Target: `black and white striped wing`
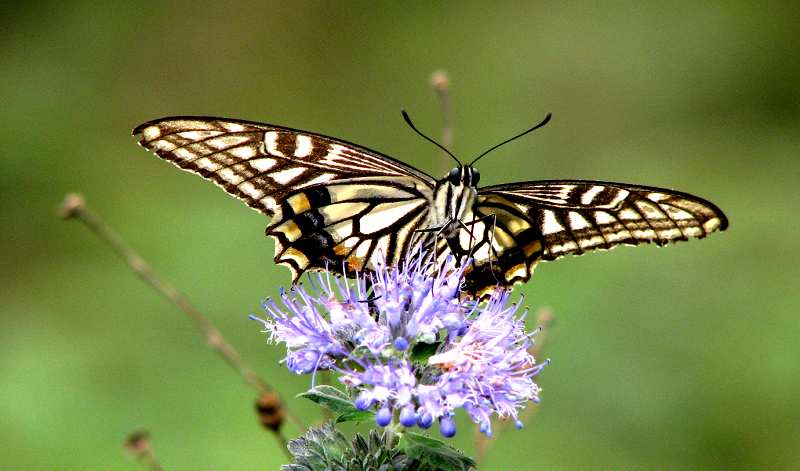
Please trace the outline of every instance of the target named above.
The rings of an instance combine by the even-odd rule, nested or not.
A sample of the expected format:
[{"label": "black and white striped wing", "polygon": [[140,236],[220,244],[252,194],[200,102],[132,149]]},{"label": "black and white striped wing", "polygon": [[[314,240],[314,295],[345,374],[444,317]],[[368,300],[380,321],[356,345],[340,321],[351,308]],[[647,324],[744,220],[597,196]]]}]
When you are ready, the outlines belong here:
[{"label": "black and white striped wing", "polygon": [[649,243],[660,245],[707,236],[710,232],[725,230],[728,224],[726,216],[714,204],[690,194],[659,188],[608,182],[555,180],[517,183],[481,188],[473,210],[475,217],[485,222],[480,228],[484,231],[478,239],[486,247],[474,246],[475,269],[470,282],[475,292],[498,284],[508,286],[528,280],[538,260],[551,261],[568,254],[577,255],[597,249],[610,249],[621,244],[634,245]]},{"label": "black and white striped wing", "polygon": [[133,134],[141,134],[140,144],[175,165],[212,181],[253,208],[272,217],[266,233],[276,239],[276,262],[290,267],[295,281],[307,269],[325,269],[328,264],[346,264],[348,270],[371,268],[379,251],[393,264],[406,250],[416,225],[425,220],[435,180],[426,174],[378,152],[341,140],[313,133],[261,123],[212,117],[169,117],[145,123],[135,128]]},{"label": "black and white striped wing", "polygon": [[374,270],[380,257],[389,265],[397,263],[416,241],[415,232],[427,218],[429,211],[430,191],[416,180],[409,177],[382,178],[374,177],[360,177],[323,185],[316,185],[298,190],[288,195],[268,226],[266,233],[276,239],[276,252],[275,261],[290,268],[295,282],[304,271],[311,269],[327,269],[352,273],[358,270]]}]

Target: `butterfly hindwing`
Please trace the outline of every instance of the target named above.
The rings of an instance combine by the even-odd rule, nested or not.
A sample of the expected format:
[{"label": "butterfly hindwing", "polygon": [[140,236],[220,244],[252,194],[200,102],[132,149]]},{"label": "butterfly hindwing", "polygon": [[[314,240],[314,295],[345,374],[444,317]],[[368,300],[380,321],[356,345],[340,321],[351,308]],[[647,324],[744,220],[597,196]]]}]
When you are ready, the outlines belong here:
[{"label": "butterfly hindwing", "polygon": [[418,187],[416,180],[410,177],[385,178],[363,177],[325,185],[317,185],[299,190],[287,196],[267,228],[267,234],[276,239],[276,262],[290,267],[295,281],[307,269],[327,269],[349,272],[375,268],[378,257],[383,257],[388,265],[398,262],[401,255],[408,251],[414,232],[426,218],[429,210],[429,193]]}]

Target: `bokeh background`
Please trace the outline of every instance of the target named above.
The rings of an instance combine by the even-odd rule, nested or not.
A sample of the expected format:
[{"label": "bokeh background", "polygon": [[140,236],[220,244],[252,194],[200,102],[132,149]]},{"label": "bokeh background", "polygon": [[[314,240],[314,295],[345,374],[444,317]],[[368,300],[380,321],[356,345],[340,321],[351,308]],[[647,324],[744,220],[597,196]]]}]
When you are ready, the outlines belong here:
[{"label": "bokeh background", "polygon": [[[0,313],[0,451],[4,469],[141,469],[120,452],[124,435],[139,425],[152,431],[155,450],[167,469],[275,469],[285,460],[274,441],[258,428],[252,409],[253,393],[208,348],[184,315],[136,278],[98,239],[78,223],[58,221],[54,212],[66,192],[77,191],[161,273],[186,292],[254,366],[286,395],[289,407],[310,423],[319,418],[317,407],[292,397],[308,386],[309,378],[292,376],[278,365],[282,350],[268,344],[248,315],[258,311],[259,300],[289,283],[288,271],[272,264],[273,243],[262,235],[267,220],[211,185],[137,148],[129,129],[146,120],[174,114],[218,115],[277,123],[342,137],[383,151],[436,175],[449,165],[434,148],[410,132],[399,116],[401,106],[411,111],[418,126],[438,136],[442,117],[427,79],[436,68],[451,74],[457,154],[468,157],[554,113],[549,126],[492,154],[479,165],[486,185],[522,179],[575,178],[613,180],[676,188],[710,198],[729,214],[731,229],[707,239],[665,248],[624,248],[540,266],[533,281],[518,290],[532,308],[550,307],[556,316],[542,353],[554,362],[540,377],[544,400],[523,431],[509,430],[492,446],[481,469],[790,469],[800,464],[800,357],[798,211],[800,200],[800,16],[795,2],[553,2],[333,3],[311,2],[148,2],[108,4],[76,1],[4,4],[0,37],[0,78],[2,82],[0,184],[2,309]],[[472,431],[462,417],[455,444],[472,453]]]}]

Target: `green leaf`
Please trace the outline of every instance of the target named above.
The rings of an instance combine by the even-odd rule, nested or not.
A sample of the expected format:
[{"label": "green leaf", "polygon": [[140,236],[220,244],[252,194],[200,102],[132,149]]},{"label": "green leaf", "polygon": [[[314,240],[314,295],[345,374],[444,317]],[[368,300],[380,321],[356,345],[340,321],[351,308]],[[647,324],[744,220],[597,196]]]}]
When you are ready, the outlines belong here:
[{"label": "green leaf", "polygon": [[334,387],[327,385],[320,385],[304,393],[298,395],[298,397],[303,397],[319,404],[331,410],[337,415],[336,419],[336,423],[352,421],[360,422],[374,420],[374,411],[362,411],[357,409],[346,393]]},{"label": "green leaf", "polygon": [[423,463],[445,471],[467,471],[475,468],[476,464],[471,458],[465,456],[458,450],[438,440],[419,434],[411,432],[405,432],[404,437],[408,444],[404,451],[409,457],[417,460]]},{"label": "green leaf", "polygon": [[300,394],[297,396],[308,399],[321,405],[336,413],[340,414],[355,408],[346,393],[345,393],[334,387],[327,385],[320,385],[310,390]]},{"label": "green leaf", "polygon": [[349,422],[369,422],[375,420],[375,412],[368,410],[363,411],[353,408],[352,411],[345,412],[338,415],[335,420],[336,423]]}]

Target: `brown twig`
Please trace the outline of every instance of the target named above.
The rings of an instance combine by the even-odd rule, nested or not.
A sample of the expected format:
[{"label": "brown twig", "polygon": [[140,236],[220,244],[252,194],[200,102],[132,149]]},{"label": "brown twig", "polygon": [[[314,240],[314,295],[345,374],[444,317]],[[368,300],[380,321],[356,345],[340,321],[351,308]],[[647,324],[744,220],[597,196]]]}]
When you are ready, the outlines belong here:
[{"label": "brown twig", "polygon": [[[68,194],[58,210],[58,215],[64,219],[78,219],[113,249],[141,279],[181,309],[195,324],[204,335],[209,346],[221,356],[227,364],[236,370],[247,384],[254,388],[260,395],[275,392],[271,386],[254,372],[242,359],[238,352],[224,338],[208,318],[192,305],[186,296],[170,283],[154,272],[148,263],[141,257],[93,211],[88,207],[83,197],[78,194]],[[285,451],[286,439],[277,427],[271,430]],[[301,430],[305,427],[297,417],[286,410],[287,417]],[[284,404],[281,408],[286,409]]]},{"label": "brown twig", "polygon": [[[447,149],[452,151],[454,140],[453,122],[452,109],[449,90],[450,82],[448,75],[444,70],[437,70],[430,76],[430,83],[436,93],[439,100],[443,123],[441,144]],[[445,152],[444,156],[446,162],[450,162],[450,158]],[[444,167],[443,172],[449,171],[449,167]]]},{"label": "brown twig", "polygon": [[[494,431],[493,437],[488,437],[475,428],[475,462],[480,464],[488,452],[496,437],[500,435],[510,424],[511,420],[503,420],[501,421],[494,421],[493,427]],[[554,318],[553,314],[549,309],[543,308],[538,311],[537,318],[537,324],[541,329],[536,336],[534,344],[527,351],[537,360],[547,334],[546,333]],[[539,407],[526,407],[522,412],[519,418],[522,422],[527,422]]]},{"label": "brown twig", "polygon": [[160,464],[151,446],[150,435],[146,430],[138,429],[131,432],[127,435],[123,444],[124,450],[133,458],[139,461],[151,471],[163,471],[163,467]]}]

